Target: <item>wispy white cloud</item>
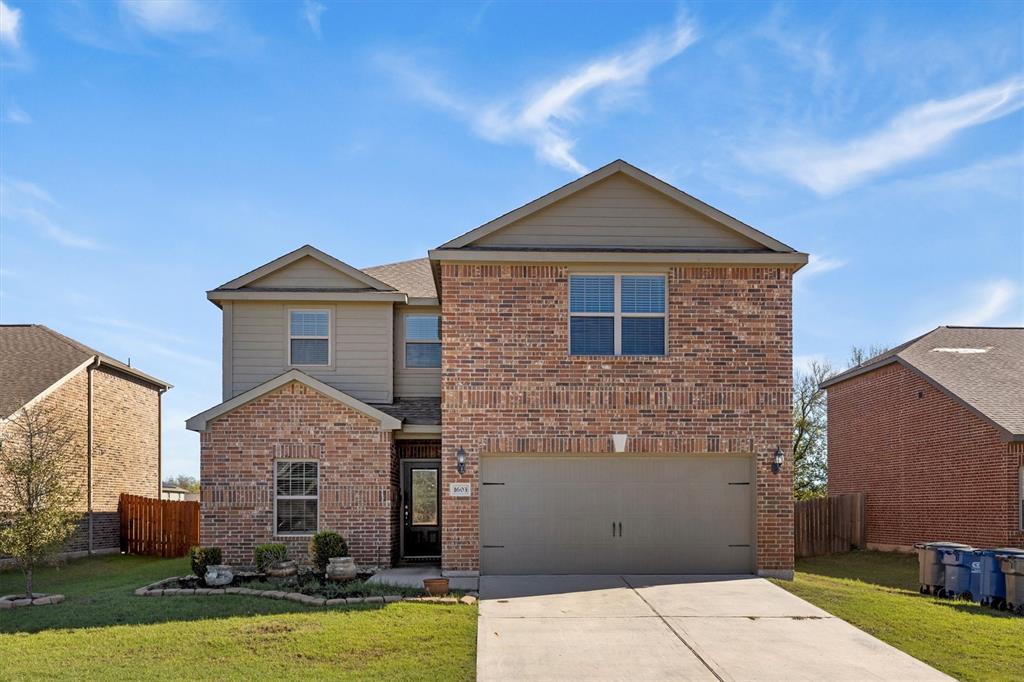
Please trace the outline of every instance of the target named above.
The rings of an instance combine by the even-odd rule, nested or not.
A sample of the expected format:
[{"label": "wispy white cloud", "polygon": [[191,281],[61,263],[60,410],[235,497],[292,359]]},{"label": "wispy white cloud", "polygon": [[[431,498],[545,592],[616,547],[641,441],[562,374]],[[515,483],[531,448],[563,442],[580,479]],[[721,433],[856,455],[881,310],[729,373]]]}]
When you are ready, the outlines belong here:
[{"label": "wispy white cloud", "polygon": [[315,0],[304,0],[302,11],[302,16],[312,30],[317,36],[321,36],[321,15],[327,10],[326,6]]},{"label": "wispy white cloud", "polygon": [[195,0],[120,0],[119,6],[123,19],[148,32],[160,35],[184,33],[203,33],[215,30],[222,21],[222,17],[214,4]]},{"label": "wispy white cloud", "polygon": [[810,254],[807,265],[797,272],[797,276],[804,280],[814,276],[846,266],[847,262],[843,260],[826,256],[821,256],[814,254]]},{"label": "wispy white cloud", "polygon": [[179,344],[194,344],[193,340],[184,336],[129,320],[109,317],[86,317],[86,321],[99,327],[115,329],[145,335],[166,343]]},{"label": "wispy white cloud", "polygon": [[33,122],[32,116],[16,105],[12,104],[7,107],[4,111],[3,120],[8,123],[17,124],[29,124]]},{"label": "wispy white cloud", "polygon": [[767,19],[754,30],[754,35],[770,43],[783,55],[799,67],[813,73],[816,78],[824,80],[835,76],[837,71],[829,43],[829,35],[827,31],[821,31],[812,34],[799,31],[786,24],[787,10],[783,5],[776,5]]},{"label": "wispy white cloud", "polygon": [[970,326],[979,326],[1004,321],[1007,315],[1016,311],[1018,318],[1022,317],[1019,302],[1020,286],[1009,278],[1000,278],[972,287],[972,300],[960,309],[954,310],[942,324]]},{"label": "wispy white cloud", "polygon": [[65,247],[87,250],[96,250],[102,248],[95,240],[62,227],[46,212],[58,205],[46,191],[34,184],[26,181],[2,179],[0,183],[0,218],[4,223],[23,224],[35,229],[39,234]]},{"label": "wispy white cloud", "polygon": [[0,0],[0,44],[10,49],[18,50],[21,46],[21,29],[22,11],[7,4],[2,0]]},{"label": "wispy white cloud", "polygon": [[1024,76],[1016,77],[945,100],[933,100],[905,109],[878,130],[844,142],[820,142],[797,139],[757,154],[754,159],[823,195],[838,193],[903,163],[928,155],[962,131],[1013,113],[1024,107]]},{"label": "wispy white cloud", "polygon": [[441,85],[439,80],[409,60],[389,56],[381,59],[382,65],[402,80],[414,95],[434,106],[447,110],[469,122],[477,135],[492,142],[526,144],[532,147],[539,159],[556,167],[578,173],[586,172],[586,168],[572,153],[576,142],[570,132],[571,127],[584,122],[593,104],[618,103],[644,85],[652,70],[677,56],[697,39],[696,29],[690,21],[681,18],[671,30],[651,34],[632,46],[586,63],[560,77],[543,79],[522,89],[523,94],[509,101],[480,101],[453,93]]}]

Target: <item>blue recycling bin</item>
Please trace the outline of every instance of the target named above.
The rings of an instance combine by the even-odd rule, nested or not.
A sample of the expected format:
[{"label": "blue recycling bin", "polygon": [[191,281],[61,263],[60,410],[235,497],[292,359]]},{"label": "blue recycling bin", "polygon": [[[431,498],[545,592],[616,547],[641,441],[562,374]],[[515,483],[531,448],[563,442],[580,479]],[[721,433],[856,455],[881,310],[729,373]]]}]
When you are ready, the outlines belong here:
[{"label": "blue recycling bin", "polygon": [[973,548],[950,548],[940,549],[944,572],[944,587],[942,596],[953,598],[973,598],[972,585],[972,573],[974,577],[974,590],[980,590],[981,567],[980,560],[976,560]]},{"label": "blue recycling bin", "polygon": [[1024,549],[1008,548],[998,548],[994,549],[975,550],[975,555],[980,564],[981,568],[979,590],[975,595],[983,605],[1001,609],[1006,607],[1006,578],[1000,567],[1000,557],[1024,557]]}]

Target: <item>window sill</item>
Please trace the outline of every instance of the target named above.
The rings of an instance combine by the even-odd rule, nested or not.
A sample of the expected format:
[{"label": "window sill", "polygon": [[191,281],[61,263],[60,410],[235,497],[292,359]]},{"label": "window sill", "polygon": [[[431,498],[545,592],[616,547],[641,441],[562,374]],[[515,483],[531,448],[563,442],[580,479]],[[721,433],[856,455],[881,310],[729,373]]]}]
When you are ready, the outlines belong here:
[{"label": "window sill", "polygon": [[672,358],[668,354],[656,355],[575,355],[571,354],[567,356],[571,360],[600,361],[633,361],[642,360],[646,361],[653,360],[664,360]]}]

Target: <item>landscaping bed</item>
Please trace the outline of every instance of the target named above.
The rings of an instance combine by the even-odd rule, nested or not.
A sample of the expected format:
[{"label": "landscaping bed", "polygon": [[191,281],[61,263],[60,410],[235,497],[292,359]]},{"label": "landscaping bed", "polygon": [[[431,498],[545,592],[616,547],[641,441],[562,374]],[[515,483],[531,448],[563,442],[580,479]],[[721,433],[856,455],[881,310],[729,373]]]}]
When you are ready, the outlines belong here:
[{"label": "landscaping bed", "polygon": [[[37,574],[37,588],[66,595],[66,602],[43,608],[22,608],[0,612],[0,657],[4,679],[36,679],[57,678],[98,680],[153,679],[235,679],[450,680],[472,680],[475,672],[476,608],[459,604],[402,601],[388,604],[358,604],[343,608],[324,608],[286,600],[240,595],[225,597],[139,598],[132,593],[141,585],[189,572],[188,560],[110,555],[72,561],[60,567],[41,569]],[[25,584],[19,571],[4,571],[0,573],[0,593],[16,592]]]},{"label": "landscaping bed", "polygon": [[957,601],[919,594],[917,557],[912,555],[872,552],[855,552],[797,561],[794,581],[774,581],[779,586],[938,669],[961,680],[1024,680],[1024,619],[967,601]]}]

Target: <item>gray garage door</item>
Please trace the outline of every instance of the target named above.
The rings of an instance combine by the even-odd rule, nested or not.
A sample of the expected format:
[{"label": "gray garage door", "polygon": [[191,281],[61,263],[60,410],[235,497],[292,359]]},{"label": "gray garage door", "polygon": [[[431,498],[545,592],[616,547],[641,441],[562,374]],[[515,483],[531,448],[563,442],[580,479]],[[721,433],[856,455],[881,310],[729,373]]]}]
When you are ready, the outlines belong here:
[{"label": "gray garage door", "polygon": [[491,456],[482,459],[480,496],[481,570],[484,574],[749,573],[753,570],[754,545],[753,482],[752,458],[737,456],[623,457]]}]

